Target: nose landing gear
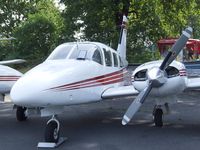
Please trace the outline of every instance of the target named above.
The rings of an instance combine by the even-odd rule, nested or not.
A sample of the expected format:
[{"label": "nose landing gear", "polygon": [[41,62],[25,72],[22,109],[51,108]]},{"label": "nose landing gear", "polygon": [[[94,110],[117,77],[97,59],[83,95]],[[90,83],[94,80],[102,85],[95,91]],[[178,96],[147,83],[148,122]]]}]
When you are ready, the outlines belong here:
[{"label": "nose landing gear", "polygon": [[56,116],[53,115],[51,119],[47,122],[47,125],[45,131],[45,142],[50,142],[57,143],[59,139],[60,124],[58,120],[57,121]]},{"label": "nose landing gear", "polygon": [[44,136],[45,140],[45,142],[39,142],[37,147],[40,148],[54,148],[59,146],[67,140],[68,139],[64,137],[60,137],[60,124],[56,117],[56,115],[53,115],[51,119],[47,122],[47,126],[46,127]]}]

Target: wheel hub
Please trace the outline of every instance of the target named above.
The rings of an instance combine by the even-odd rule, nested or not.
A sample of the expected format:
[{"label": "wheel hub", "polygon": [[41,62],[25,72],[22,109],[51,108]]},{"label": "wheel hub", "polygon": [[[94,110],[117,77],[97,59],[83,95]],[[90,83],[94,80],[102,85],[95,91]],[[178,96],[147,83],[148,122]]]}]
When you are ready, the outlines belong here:
[{"label": "wheel hub", "polygon": [[58,137],[58,132],[57,128],[55,128],[53,133],[54,139],[57,139]]}]

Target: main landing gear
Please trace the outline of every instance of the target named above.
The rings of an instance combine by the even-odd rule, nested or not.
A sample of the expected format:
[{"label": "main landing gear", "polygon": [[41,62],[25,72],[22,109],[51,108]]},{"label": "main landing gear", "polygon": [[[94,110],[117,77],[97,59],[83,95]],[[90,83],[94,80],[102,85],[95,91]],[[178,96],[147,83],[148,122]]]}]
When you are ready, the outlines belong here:
[{"label": "main landing gear", "polygon": [[[153,119],[156,127],[162,127],[163,125],[163,111],[161,105],[156,105],[155,106],[153,112]],[[169,114],[171,113],[169,106],[169,104],[168,103],[164,103],[166,104],[162,105],[165,109],[165,113],[166,112],[165,114]]]},{"label": "main landing gear", "polygon": [[0,94],[0,101],[2,101],[3,103],[5,96],[4,94]]},{"label": "main landing gear", "polygon": [[16,115],[16,119],[19,121],[23,121],[27,120],[26,109],[26,107],[17,106]]},{"label": "main landing gear", "polygon": [[162,111],[161,107],[157,106],[155,106],[153,113],[154,122],[156,127],[162,127],[163,125],[163,119],[162,121],[163,117],[163,109]]}]

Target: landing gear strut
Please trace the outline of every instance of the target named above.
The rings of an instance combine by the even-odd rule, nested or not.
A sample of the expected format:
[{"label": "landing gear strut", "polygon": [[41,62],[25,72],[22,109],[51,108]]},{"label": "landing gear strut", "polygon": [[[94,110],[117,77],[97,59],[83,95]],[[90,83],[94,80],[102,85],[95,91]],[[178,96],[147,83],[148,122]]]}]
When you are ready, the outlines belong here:
[{"label": "landing gear strut", "polygon": [[55,118],[57,117],[53,115],[51,119],[47,122],[47,125],[45,131],[45,142],[48,142],[57,143],[59,139],[60,124],[59,121]]},{"label": "landing gear strut", "polygon": [[25,115],[26,107],[17,106],[16,115],[16,119],[19,121],[25,121],[27,118],[26,113]]},{"label": "landing gear strut", "polygon": [[158,127],[162,127],[163,125],[162,116],[163,118],[163,112],[161,108],[155,108],[153,113],[155,126]]}]

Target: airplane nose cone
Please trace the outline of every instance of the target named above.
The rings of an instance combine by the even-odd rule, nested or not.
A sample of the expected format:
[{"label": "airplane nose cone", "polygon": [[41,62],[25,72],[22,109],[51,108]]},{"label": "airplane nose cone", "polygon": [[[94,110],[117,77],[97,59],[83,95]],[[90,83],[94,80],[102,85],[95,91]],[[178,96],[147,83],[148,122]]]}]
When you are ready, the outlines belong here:
[{"label": "airplane nose cone", "polygon": [[[40,103],[42,97],[45,92],[46,87],[49,86],[50,83],[51,85],[50,78],[52,78],[52,74],[48,73],[48,74],[36,68],[31,71],[27,73],[16,82],[12,88],[10,94],[12,100],[14,104],[21,106],[37,106],[36,104]],[[43,98],[45,98],[44,96]]]},{"label": "airplane nose cone", "polygon": [[33,97],[32,93],[34,93],[34,89],[31,90],[30,88],[26,87],[26,85],[24,81],[25,80],[21,80],[21,79],[17,81],[12,88],[10,94],[12,100],[14,104],[21,106],[27,106],[29,105],[28,101],[29,103],[29,100],[31,100],[32,95]]},{"label": "airplane nose cone", "polygon": [[57,64],[51,63],[42,63],[29,71],[15,83],[11,90],[10,95],[12,100],[14,104],[21,106],[28,107],[41,107],[49,105],[52,103],[52,98],[54,102],[54,97],[56,100],[56,96],[52,93],[47,90],[48,89],[55,86],[56,83],[57,85],[57,79],[64,76],[67,80],[66,76],[71,75],[71,72],[73,72],[73,68],[69,66],[73,66],[74,65],[66,66],[65,66],[61,63]]},{"label": "airplane nose cone", "polygon": [[[29,107],[43,107],[53,105],[60,105],[61,101],[57,101],[61,99],[62,99],[64,103],[68,97],[62,95],[58,92],[52,92],[50,89],[57,86],[73,82],[75,82],[77,78],[80,74],[79,68],[78,70],[79,72],[75,69],[77,66],[82,69],[86,65],[81,62],[73,60],[72,60],[67,61],[45,62],[39,65],[32,69],[28,72],[16,82],[12,88],[10,93],[13,103],[20,106]],[[69,94],[66,91],[65,94]]]}]

